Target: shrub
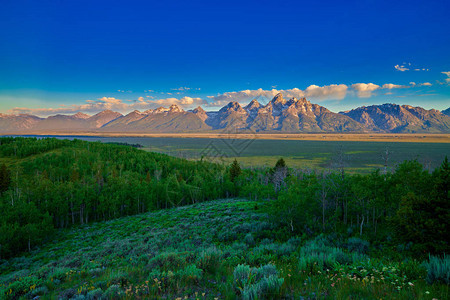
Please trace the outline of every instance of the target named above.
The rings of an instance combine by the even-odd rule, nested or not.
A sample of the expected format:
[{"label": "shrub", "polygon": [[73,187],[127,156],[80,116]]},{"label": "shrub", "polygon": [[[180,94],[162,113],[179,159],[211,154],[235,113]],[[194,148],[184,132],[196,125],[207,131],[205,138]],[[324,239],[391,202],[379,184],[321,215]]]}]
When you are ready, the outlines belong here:
[{"label": "shrub", "polygon": [[90,276],[95,277],[97,277],[101,275],[105,270],[102,268],[93,268],[95,269],[90,269],[89,272]]},{"label": "shrub", "polygon": [[265,245],[272,244],[273,242],[273,240],[266,238],[265,238],[261,240],[260,245]]},{"label": "shrub", "polygon": [[450,258],[444,254],[442,258],[435,256],[430,255],[429,261],[424,264],[427,270],[427,275],[426,279],[429,284],[433,284],[435,282],[441,282],[445,284],[450,284]]},{"label": "shrub", "polygon": [[255,241],[252,234],[250,233],[248,233],[244,238],[244,242],[249,246],[251,247],[255,245]]},{"label": "shrub", "polygon": [[182,282],[183,281],[184,285],[192,285],[197,283],[201,280],[203,271],[202,270],[202,269],[197,268],[197,266],[193,264],[190,265],[188,265],[185,269],[181,270],[176,273],[176,274]]},{"label": "shrub", "polygon": [[217,235],[217,239],[221,242],[227,242],[231,241],[236,240],[237,236],[237,235],[234,231],[223,228]]},{"label": "shrub", "polygon": [[275,266],[271,264],[267,264],[259,268],[253,268],[256,276],[256,280],[259,280],[268,277],[272,276],[276,276],[278,273],[278,272]]},{"label": "shrub", "polygon": [[116,270],[117,271],[112,271],[107,277],[108,283],[112,285],[116,285],[125,286],[128,282],[128,275],[127,273],[122,271]]},{"label": "shrub", "polygon": [[9,296],[8,297],[13,299],[17,299],[29,292],[33,290],[34,288],[39,287],[42,283],[42,281],[36,277],[33,276],[22,278],[19,280],[17,280],[8,285],[8,286],[0,291],[2,292],[0,295],[3,300],[4,295],[5,296]]},{"label": "shrub", "polygon": [[119,285],[112,285],[105,291],[104,296],[108,299],[116,299],[125,296],[125,294],[123,290],[121,289]]},{"label": "shrub", "polygon": [[252,268],[247,265],[237,265],[234,271],[233,275],[236,291],[241,294],[243,299],[249,299],[273,298],[277,295],[279,295],[281,287],[285,279],[277,277],[278,271],[274,265],[269,264],[258,268]]},{"label": "shrub", "polygon": [[55,280],[56,279],[62,281],[64,281],[67,275],[66,275],[70,270],[69,268],[65,268],[57,267],[52,270],[48,276],[50,278]]},{"label": "shrub", "polygon": [[295,250],[296,247],[292,244],[288,242],[289,243],[284,243],[279,245],[276,252],[277,252],[278,255],[282,257],[286,256],[286,257],[291,255]]},{"label": "shrub", "polygon": [[426,276],[426,269],[423,263],[420,262],[414,259],[406,259],[400,264],[399,265],[399,269],[401,273],[409,279],[412,280],[416,280],[420,278],[425,278]]},{"label": "shrub", "polygon": [[288,240],[288,243],[294,246],[295,247],[300,246],[302,241],[301,237],[295,236],[297,237],[293,237]]},{"label": "shrub", "polygon": [[284,282],[284,278],[279,278],[276,276],[271,276],[269,277],[264,277],[258,282],[254,284],[243,290],[242,295],[243,299],[253,300],[254,299],[271,299],[276,298],[279,296],[281,288]]},{"label": "shrub", "polygon": [[243,265],[239,264],[239,265],[235,267],[233,274],[235,284],[236,284],[238,289],[244,289],[244,285],[245,286],[250,283],[250,279],[249,275],[251,271],[251,267],[247,265]]},{"label": "shrub", "polygon": [[239,225],[235,226],[234,231],[238,233],[247,233],[251,231],[252,231],[252,225],[250,223],[246,222]]},{"label": "shrub", "polygon": [[221,263],[221,252],[214,246],[208,248],[201,253],[198,258],[197,262],[199,267],[203,270],[208,273],[215,273],[219,267]]},{"label": "shrub", "polygon": [[37,296],[43,296],[48,293],[48,288],[46,286],[42,286],[34,289],[27,294],[25,298],[32,298],[32,299],[36,297]]},{"label": "shrub", "polygon": [[103,291],[99,288],[89,291],[86,298],[90,300],[93,300],[102,299]]},{"label": "shrub", "polygon": [[326,245],[323,240],[314,240],[309,242],[304,246],[300,250],[300,256],[298,264],[300,270],[312,272],[318,269],[322,270],[334,268],[336,264],[349,264],[364,259],[364,256],[358,253],[354,253],[350,254],[346,253],[340,248],[332,247]]},{"label": "shrub", "polygon": [[170,252],[166,252],[168,253],[163,253],[151,259],[149,263],[149,267],[152,269],[156,267],[162,270],[167,270],[165,271],[173,270],[171,271],[177,270],[181,268],[185,265],[185,258],[183,257],[178,253]]},{"label": "shrub", "polygon": [[75,296],[77,293],[76,289],[72,288],[70,288],[61,292],[58,298],[59,299],[69,299]]},{"label": "shrub", "polygon": [[245,243],[238,242],[234,242],[232,245],[232,249],[235,251],[245,251],[249,248],[248,247]]},{"label": "shrub", "polygon": [[365,254],[368,252],[370,244],[369,242],[356,237],[352,237],[348,239],[346,245],[348,250],[354,252],[354,251]]}]

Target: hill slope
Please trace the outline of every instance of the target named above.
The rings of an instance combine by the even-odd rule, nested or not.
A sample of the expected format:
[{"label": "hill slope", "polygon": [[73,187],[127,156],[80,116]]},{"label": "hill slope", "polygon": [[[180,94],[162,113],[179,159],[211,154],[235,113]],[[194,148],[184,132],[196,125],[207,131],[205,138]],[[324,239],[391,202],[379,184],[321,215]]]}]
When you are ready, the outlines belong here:
[{"label": "hill slope", "polygon": [[[323,237],[304,242],[299,236],[285,241],[279,238],[284,234],[267,221],[268,216],[261,212],[261,202],[234,199],[213,201],[138,215],[61,231],[52,242],[24,257],[3,261],[0,265],[0,295],[7,299],[42,297],[46,299],[132,299],[136,298],[199,299],[242,299],[305,298],[318,294],[325,298],[356,298],[377,299],[387,295],[409,298],[426,293],[444,299],[448,294],[448,287],[444,284],[427,285],[423,279],[413,280],[408,276],[417,276],[414,272],[404,273],[402,269],[408,270],[399,263],[372,258],[370,264],[365,263],[368,257],[356,252],[348,253],[339,248],[330,247]],[[318,251],[330,257],[339,254],[341,263],[338,270],[333,271],[317,269],[312,272],[301,271],[298,266],[312,257]]]}]

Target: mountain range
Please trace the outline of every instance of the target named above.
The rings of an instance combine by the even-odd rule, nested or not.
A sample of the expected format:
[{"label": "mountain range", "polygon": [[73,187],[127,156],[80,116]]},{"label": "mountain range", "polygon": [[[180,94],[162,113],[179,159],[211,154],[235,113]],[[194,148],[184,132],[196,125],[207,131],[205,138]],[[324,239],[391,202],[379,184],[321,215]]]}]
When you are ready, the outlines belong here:
[{"label": "mountain range", "polygon": [[312,103],[304,98],[299,99],[293,98],[286,100],[280,92],[268,104],[262,105],[255,99],[245,106],[233,101],[215,112],[207,112],[201,107],[192,110],[186,111],[174,104],[167,108],[161,107],[144,111],[134,111],[125,115],[109,110],[103,111],[92,116],[79,112],[73,115],[56,115],[45,118],[24,114],[14,115],[0,114],[0,133],[17,134],[48,132],[81,132],[92,131],[96,132],[159,133],[205,132],[233,130],[235,132],[246,132],[321,133],[331,132],[340,133],[346,132],[363,133],[450,133],[450,108],[441,112],[434,109],[428,110],[407,105],[386,104],[380,105],[364,106],[345,112],[335,113],[322,106]]}]

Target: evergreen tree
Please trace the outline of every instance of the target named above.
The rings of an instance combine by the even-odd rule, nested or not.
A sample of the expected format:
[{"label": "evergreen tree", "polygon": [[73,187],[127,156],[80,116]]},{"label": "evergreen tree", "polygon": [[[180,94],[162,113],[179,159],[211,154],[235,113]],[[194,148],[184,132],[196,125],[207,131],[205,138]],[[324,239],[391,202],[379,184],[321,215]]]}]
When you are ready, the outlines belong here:
[{"label": "evergreen tree", "polygon": [[425,254],[430,252],[435,254],[442,253],[448,253],[449,249],[448,238],[448,228],[450,225],[450,207],[448,187],[450,184],[450,170],[447,157],[439,168],[432,174],[432,190],[428,193],[423,192],[424,188],[414,193],[410,192],[402,198],[396,214],[392,220],[399,240],[405,243],[410,242],[414,242],[414,249],[418,253]]},{"label": "evergreen tree", "polygon": [[449,191],[450,185],[450,167],[447,156],[446,156],[440,168],[436,169],[434,173],[433,172],[434,192],[434,196],[443,200],[448,201],[450,197]]},{"label": "evergreen tree", "polygon": [[276,163],[275,167],[271,170],[272,183],[274,184],[275,191],[277,192],[286,186],[285,181],[285,179],[288,175],[288,169],[285,162],[283,158],[280,158]]},{"label": "evergreen tree", "polygon": [[285,160],[282,158],[281,158],[276,162],[275,169],[281,168],[285,168],[286,166]]},{"label": "evergreen tree", "polygon": [[7,191],[11,183],[11,175],[9,170],[4,163],[0,168],[0,194],[1,194],[6,191]]},{"label": "evergreen tree", "polygon": [[232,182],[235,182],[235,179],[242,173],[241,168],[239,164],[236,159],[235,159],[231,165],[230,172],[230,177]]}]

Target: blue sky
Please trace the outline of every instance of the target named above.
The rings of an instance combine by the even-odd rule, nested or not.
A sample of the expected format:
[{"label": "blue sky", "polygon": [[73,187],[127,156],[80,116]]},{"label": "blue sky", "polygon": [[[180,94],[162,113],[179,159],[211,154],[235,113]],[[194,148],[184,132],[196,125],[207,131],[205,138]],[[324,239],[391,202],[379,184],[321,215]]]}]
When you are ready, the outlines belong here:
[{"label": "blue sky", "polygon": [[185,108],[201,105],[213,110],[232,99],[245,103],[255,97],[265,101],[280,90],[289,96],[303,96],[334,111],[346,110],[357,106],[386,103],[410,104],[427,108],[445,109],[450,106],[450,17],[450,1],[182,1],[38,1],[4,0],[0,12],[0,113],[33,113],[37,114],[68,113],[81,110],[91,113],[107,108],[124,112],[176,103]]}]

